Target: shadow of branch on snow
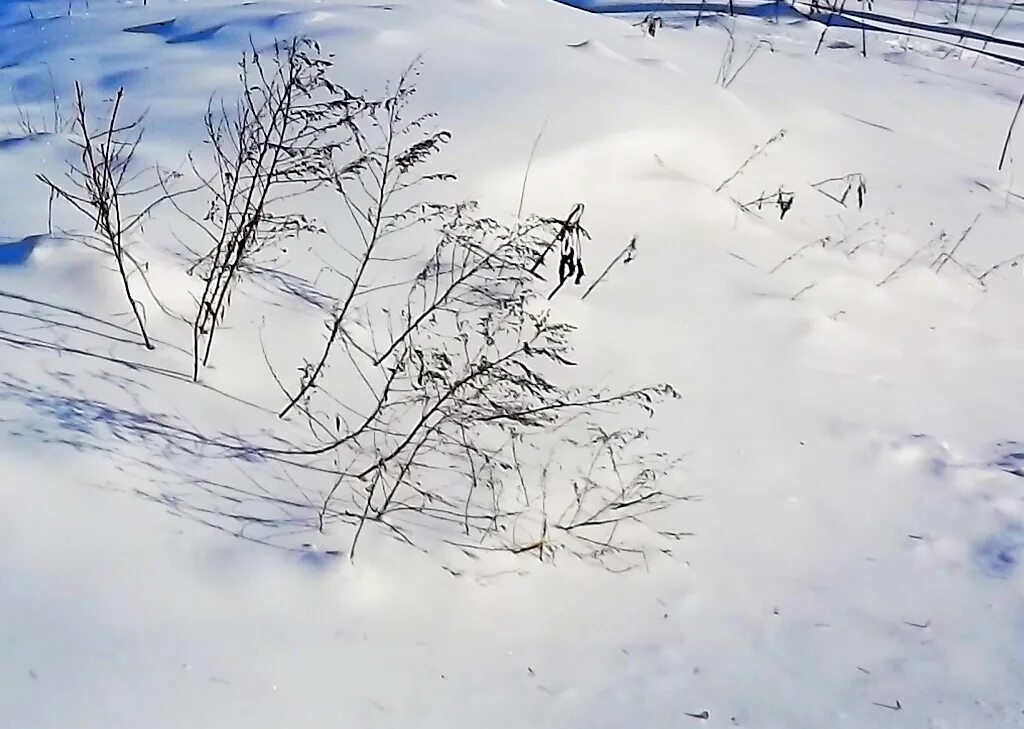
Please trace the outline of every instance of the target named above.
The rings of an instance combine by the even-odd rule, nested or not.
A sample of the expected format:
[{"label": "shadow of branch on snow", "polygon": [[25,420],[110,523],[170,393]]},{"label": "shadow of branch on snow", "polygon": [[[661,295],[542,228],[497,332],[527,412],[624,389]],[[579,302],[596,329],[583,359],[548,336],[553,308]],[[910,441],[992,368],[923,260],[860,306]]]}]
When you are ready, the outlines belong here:
[{"label": "shadow of branch on snow", "polygon": [[[594,6],[585,0],[556,0],[564,4],[590,13],[614,15],[657,14],[676,14],[689,20],[698,16],[727,15],[765,19],[784,18],[797,22],[806,21],[838,28],[861,30],[868,33],[907,36],[946,44],[1019,66],[1024,65],[1024,59],[989,50],[986,46],[1002,46],[1009,49],[1024,49],[1024,40],[1003,37],[971,28],[891,15],[869,10],[814,8],[810,3],[768,2],[756,2],[747,4],[722,2],[627,2]],[[963,45],[965,40],[981,42],[986,45],[979,48],[969,48]]]},{"label": "shadow of branch on snow", "polygon": [[[0,410],[14,413],[0,421],[0,426],[11,439],[101,455],[119,475],[117,481],[132,486],[118,489],[166,508],[170,513],[241,538],[280,548],[302,550],[301,536],[315,531],[322,523],[346,519],[342,513],[322,514],[321,494],[307,493],[289,471],[302,467],[262,456],[254,439],[229,433],[206,434],[184,423],[178,417],[144,408],[132,394],[149,388],[126,377],[105,373],[101,378],[135,401],[131,406],[112,403],[71,391],[80,376],[50,371],[44,374],[62,384],[49,388],[9,374],[0,375]],[[106,473],[84,474],[91,485],[105,486]]]},{"label": "shadow of branch on snow", "polygon": [[39,442],[71,446],[77,450],[116,451],[126,444],[143,446],[152,454],[171,458],[181,456],[208,459],[232,458],[250,462],[260,461],[257,448],[238,437],[222,433],[213,438],[175,423],[173,418],[165,414],[130,410],[87,398],[54,393],[15,376],[0,376],[0,401],[13,401],[29,409],[37,424],[10,431],[16,437],[31,437]]}]

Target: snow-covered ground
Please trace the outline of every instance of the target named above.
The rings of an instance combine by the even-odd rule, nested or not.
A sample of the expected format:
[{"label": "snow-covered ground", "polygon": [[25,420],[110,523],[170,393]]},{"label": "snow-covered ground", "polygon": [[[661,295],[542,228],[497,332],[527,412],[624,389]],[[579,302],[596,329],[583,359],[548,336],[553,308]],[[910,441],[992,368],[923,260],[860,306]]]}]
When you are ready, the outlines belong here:
[{"label": "snow-covered ground", "polygon": [[[1014,258],[1023,254],[1024,188],[1014,181],[1024,139],[1012,140],[1002,172],[996,167],[1024,82],[1018,66],[991,56],[1024,57],[1015,44],[951,34],[953,3],[875,0],[868,31],[834,17],[816,55],[827,11],[809,19],[807,6],[742,6],[733,20],[711,7],[695,28],[698,4],[578,2],[599,14],[544,0],[404,0],[378,5],[328,0],[93,0],[0,2],[0,726],[4,729],[157,727],[536,727],[987,728],[1024,726],[1024,281]],[[175,315],[193,306],[183,252],[199,245],[153,220],[135,248],[167,313],[142,293],[156,350],[142,349],[109,259],[77,242],[47,236],[48,196],[36,173],[58,178],[72,153],[65,125],[76,80],[97,104],[123,86],[131,113],[146,112],[145,160],[174,167],[202,145],[202,117],[211,94],[232,92],[243,50],[306,34],[335,55],[337,76],[354,89],[379,89],[422,56],[417,107],[455,135],[440,163],[459,175],[450,192],[497,217],[515,217],[531,152],[524,210],[554,217],[583,201],[591,277],[636,234],[639,252],[584,300],[570,287],[552,301],[554,313],[577,324],[575,378],[616,388],[669,381],[682,396],[656,411],[653,444],[684,460],[663,487],[682,499],[662,520],[681,537],[636,570],[619,575],[568,557],[540,564],[532,554],[470,553],[434,540],[422,551],[370,529],[354,564],[345,559],[353,529],[259,526],[258,538],[224,515],[231,507],[324,490],[324,476],[203,444],[304,438],[304,424],[277,420],[281,402],[264,357],[289,373],[321,334],[332,294],[295,288],[299,278],[251,280],[238,291],[214,366],[190,382],[190,331]],[[1023,39],[1020,10],[967,2],[957,28]],[[317,271],[303,240],[274,265],[290,276]],[[741,205],[781,189],[794,196],[790,212]],[[863,209],[845,192],[845,179],[867,182]],[[653,11],[664,21],[653,37],[634,24]],[[892,18],[914,19],[910,36]]]}]

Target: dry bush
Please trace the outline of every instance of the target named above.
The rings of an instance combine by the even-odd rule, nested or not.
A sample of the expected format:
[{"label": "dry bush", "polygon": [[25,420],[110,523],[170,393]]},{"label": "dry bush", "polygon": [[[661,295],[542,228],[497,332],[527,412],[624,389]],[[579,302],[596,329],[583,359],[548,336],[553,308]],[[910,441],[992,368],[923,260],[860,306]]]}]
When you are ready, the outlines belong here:
[{"label": "dry bush", "polygon": [[74,117],[71,127],[71,141],[79,153],[77,161],[70,162],[63,182],[59,183],[42,174],[37,177],[49,188],[52,202],[55,198],[66,202],[89,222],[92,231],[75,233],[74,236],[109,254],[113,259],[127,300],[145,346],[154,349],[146,327],[144,308],[133,293],[132,280],[134,275],[142,276],[143,269],[130,252],[132,234],[158,205],[172,197],[166,183],[176,175],[155,170],[153,183],[139,183],[147,170],[138,169],[136,154],[144,132],[141,117],[125,123],[121,118],[124,89],[118,89],[104,123],[95,126],[91,123],[83,89],[76,83]]},{"label": "dry bush", "polygon": [[[340,324],[323,349],[331,363],[315,370],[317,378],[295,405],[309,420],[317,438],[308,447],[280,449],[274,453],[334,473],[320,512],[356,521],[352,552],[366,523],[377,523],[410,542],[427,520],[449,540],[468,547],[551,554],[563,548],[582,556],[619,557],[642,548],[617,538],[672,501],[660,478],[672,465],[667,456],[644,449],[645,431],[612,427],[631,420],[628,411],[651,412],[657,403],[676,394],[668,385],[616,392],[562,384],[572,376],[571,326],[553,319],[534,268],[566,223],[536,220],[510,228],[474,214],[472,206],[461,205],[442,210],[438,243],[413,282],[386,308],[375,295],[348,313],[363,335]],[[363,390],[355,398],[342,392],[352,382]]]},{"label": "dry bush", "polygon": [[[311,434],[305,442],[278,442],[274,448],[245,445],[244,456],[278,461],[303,480],[296,499],[261,489],[269,505],[303,512],[286,524],[328,531],[347,523],[351,557],[370,524],[412,545],[435,539],[469,550],[499,550],[548,558],[567,553],[621,570],[641,563],[650,547],[664,548],[667,537],[654,528],[654,515],[677,500],[666,484],[676,462],[647,443],[647,431],[636,425],[676,392],[668,384],[608,390],[579,384],[571,341],[575,327],[558,319],[549,301],[568,284],[582,283],[583,204],[564,217],[533,217],[506,223],[479,214],[474,203],[437,202],[432,190],[453,177],[433,167],[450,134],[433,128],[433,114],[414,114],[415,66],[377,101],[355,96],[328,78],[332,63],[312,40],[298,39],[246,54],[240,66],[241,94],[236,104],[210,103],[205,117],[208,159],[190,158],[207,205],[199,214],[158,183],[158,200],[169,199],[209,243],[191,267],[204,283],[192,326],[194,379],[210,358],[213,342],[240,282],[290,239],[307,241],[338,284],[323,340],[309,343],[297,383],[286,381],[267,360],[284,399],[279,416],[304,420]],[[48,184],[93,219],[119,264],[130,301],[123,236],[149,209],[122,222],[123,185],[142,133],[137,124],[118,125],[116,101],[104,134],[89,133],[80,94],[83,167],[72,172],[82,195]],[[348,215],[329,235],[303,211],[326,198]],[[246,528],[274,522],[245,513],[234,492],[220,517]],[[619,260],[631,260],[635,239],[605,270],[595,286]],[[557,284],[544,280],[549,267]]]},{"label": "dry bush", "polygon": [[333,156],[352,143],[352,137],[343,133],[365,102],[333,83],[326,74],[333,62],[308,38],[276,43],[265,58],[254,47],[240,62],[241,97],[233,106],[211,102],[205,117],[206,141],[212,156],[213,175],[203,175],[193,163],[209,199],[203,217],[190,216],[211,245],[192,267],[204,280],[193,324],[193,378],[198,379],[200,367],[208,364],[217,329],[224,321],[234,288],[260,255],[298,236],[321,231],[316,222],[291,205],[296,198],[331,182],[335,173]]},{"label": "dry bush", "polygon": [[[451,178],[431,166],[450,135],[429,129],[431,116],[413,114],[413,74],[406,74],[384,101],[365,105],[346,128],[350,159],[337,161],[332,186],[348,214],[353,243],[344,252],[346,264],[334,271],[342,285],[322,343],[302,366],[295,388],[273,373],[287,399],[280,416],[303,418],[312,434],[308,443],[265,450],[264,454],[325,475],[314,525],[325,532],[340,521],[352,526],[351,556],[367,524],[378,525],[405,542],[418,543],[426,533],[468,549],[497,549],[546,557],[564,551],[617,567],[632,565],[645,551],[646,520],[674,500],[661,480],[674,466],[671,458],[645,445],[646,431],[628,425],[676,392],[666,385],[615,391],[573,385],[572,325],[556,320],[547,301],[568,282],[582,278],[579,244],[587,235],[581,224],[582,204],[564,218],[532,218],[509,225],[478,214],[475,205],[424,202],[427,185]],[[547,253],[559,250],[557,288],[544,293]]]}]

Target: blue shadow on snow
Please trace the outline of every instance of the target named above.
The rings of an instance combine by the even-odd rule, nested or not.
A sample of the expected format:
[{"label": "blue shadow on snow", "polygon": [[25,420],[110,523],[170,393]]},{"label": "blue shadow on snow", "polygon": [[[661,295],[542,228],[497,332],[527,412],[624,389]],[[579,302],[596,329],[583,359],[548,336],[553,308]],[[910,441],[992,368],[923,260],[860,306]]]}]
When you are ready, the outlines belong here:
[{"label": "blue shadow on snow", "polygon": [[256,447],[235,436],[224,434],[212,437],[176,424],[171,418],[163,414],[128,410],[90,399],[48,392],[19,378],[0,378],[0,400],[20,402],[38,418],[37,424],[27,423],[11,432],[12,436],[34,439],[39,442],[69,446],[80,451],[116,451],[126,443],[146,447],[151,456],[160,455],[166,458],[184,456],[204,458],[235,459],[250,462],[258,462],[263,460]]},{"label": "blue shadow on snow", "polygon": [[37,235],[28,237],[15,241],[5,241],[0,238],[0,267],[9,266],[22,266],[28,263],[37,245],[45,236]]},{"label": "blue shadow on snow", "polygon": [[1007,578],[1012,575],[1019,565],[1024,547],[1024,531],[1018,526],[1011,526],[1004,531],[986,538],[976,544],[973,553],[975,563],[984,575],[989,577],[998,578]]},{"label": "blue shadow on snow", "polygon": [[1002,452],[993,460],[992,465],[996,468],[1019,477],[1024,477],[1024,443],[1020,443],[1015,441],[1008,441],[999,444],[999,448]]}]

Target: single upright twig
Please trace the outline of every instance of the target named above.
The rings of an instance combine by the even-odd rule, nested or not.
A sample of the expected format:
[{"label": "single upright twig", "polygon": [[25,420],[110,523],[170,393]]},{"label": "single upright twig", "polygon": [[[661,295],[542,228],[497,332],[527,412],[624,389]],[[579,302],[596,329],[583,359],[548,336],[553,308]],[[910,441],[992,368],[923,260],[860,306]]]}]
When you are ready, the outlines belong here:
[{"label": "single upright twig", "polygon": [[986,38],[982,44],[979,53],[972,64],[972,68],[976,66],[980,57],[987,49],[990,39],[994,38],[996,34],[1010,11],[1017,5],[1011,0],[1007,0],[1004,10],[990,32],[986,34]]},{"label": "single upright twig", "polygon": [[749,164],[762,154],[774,143],[781,140],[786,136],[786,129],[781,129],[764,143],[756,146],[748,157],[744,161],[734,173],[727,178],[715,188],[714,192],[720,192],[743,172]]},{"label": "single upright twig", "polygon": [[867,58],[866,38],[867,38],[866,32],[867,28],[866,17],[866,11],[870,9],[869,0],[861,0],[862,8],[862,17],[860,21],[862,41],[862,57]]},{"label": "single upright twig", "polygon": [[1020,114],[1022,107],[1024,107],[1024,94],[1022,94],[1015,110],[1005,138],[999,162],[998,169],[1000,171],[1002,170],[1007,154],[1014,128]]},{"label": "single upright twig", "polygon": [[625,259],[624,264],[628,264],[634,259],[636,252],[636,246],[638,237],[635,234],[628,245],[613,259],[599,276],[582,295],[581,300],[585,300],[590,293],[600,284],[616,264],[621,260]]},{"label": "single upright twig", "polygon": [[821,48],[827,32],[829,29],[834,18],[838,13],[841,17],[845,9],[846,0],[842,0],[837,13],[834,6],[831,8],[815,48],[814,55],[818,55]]},{"label": "single upright twig", "polygon": [[523,181],[521,187],[519,202],[516,215],[517,219],[521,219],[529,176],[537,149],[545,131],[548,121],[547,117],[533,143],[524,174]]},{"label": "single upright twig", "polygon": [[909,49],[910,37],[910,29],[914,24],[919,11],[921,0],[915,0],[914,10],[913,10],[910,24],[908,24],[903,43],[903,49],[905,53]]}]

